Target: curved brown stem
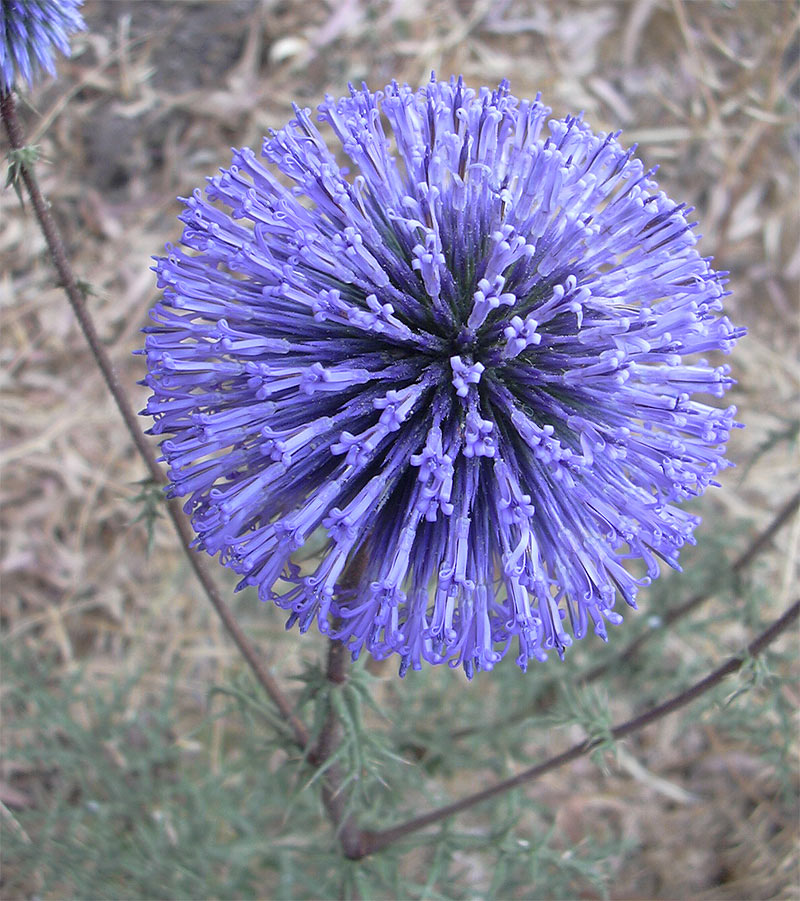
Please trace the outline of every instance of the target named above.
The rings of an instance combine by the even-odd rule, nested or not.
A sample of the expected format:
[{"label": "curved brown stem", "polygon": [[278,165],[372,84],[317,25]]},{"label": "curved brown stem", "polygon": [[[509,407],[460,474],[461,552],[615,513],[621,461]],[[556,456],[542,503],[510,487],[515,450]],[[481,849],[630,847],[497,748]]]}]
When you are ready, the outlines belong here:
[{"label": "curved brown stem", "polygon": [[[516,775],[457,801],[385,830],[364,833],[364,855],[373,854],[409,835],[537,778],[590,752],[603,743],[603,737],[587,740]],[[610,737],[616,741],[633,733],[687,705],[717,685],[729,675],[737,671],[750,659],[757,656],[796,620],[800,612],[799,599],[750,644],[745,655],[733,657],[685,690],[642,714],[615,726],[610,731]]]},{"label": "curved brown stem", "polygon": [[[355,816],[347,810],[348,801],[342,770],[338,763],[331,763],[322,778],[322,799],[327,813],[334,826],[344,855],[349,859],[356,860],[365,856],[367,852],[364,843],[364,835],[357,823]],[[330,702],[317,746],[309,755],[310,762],[319,768],[335,753],[341,739],[341,726]],[[347,681],[347,649],[339,639],[329,639],[326,677],[333,690]]]},{"label": "curved brown stem", "polygon": [[[128,432],[151,477],[156,484],[164,485],[165,478],[154,452],[144,437],[136,414],[121,384],[108,354],[100,339],[82,293],[72,270],[62,237],[33,172],[27,165],[20,164],[18,168],[63,288],[98,367],[122,417]],[[289,725],[298,746],[305,748],[309,740],[308,729],[294,712],[293,706],[269,672],[220,595],[203,557],[191,550],[192,531],[178,500],[170,497],[166,502],[167,511],[191,566],[211,604],[257,680]],[[12,150],[21,150],[25,145],[12,93],[0,92],[0,111]]]},{"label": "curved brown stem", "polygon": [[[328,765],[322,779],[322,799],[327,813],[335,828],[343,853],[348,859],[359,860],[367,853],[364,842],[364,834],[358,825],[356,818],[348,809],[348,797],[344,787],[344,779],[341,766],[335,762]],[[308,755],[309,762],[316,767],[322,767],[336,751],[342,738],[342,726],[329,699],[325,720],[316,745]],[[328,648],[326,678],[333,692],[348,680],[347,648],[341,640],[330,638]],[[367,552],[362,548],[348,565],[342,576],[341,586],[344,590],[357,588],[367,562]]]}]

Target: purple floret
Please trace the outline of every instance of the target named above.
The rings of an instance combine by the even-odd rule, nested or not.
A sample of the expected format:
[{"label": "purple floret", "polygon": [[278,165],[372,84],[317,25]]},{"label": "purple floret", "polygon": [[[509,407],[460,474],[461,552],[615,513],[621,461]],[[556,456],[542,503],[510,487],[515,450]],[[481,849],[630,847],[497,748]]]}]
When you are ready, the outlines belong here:
[{"label": "purple floret", "polygon": [[[618,597],[633,608],[638,587],[659,575],[659,558],[674,568],[699,519],[677,506],[715,483],[736,409],[712,407],[694,395],[721,397],[732,383],[726,366],[712,366],[698,355],[731,349],[743,332],[721,314],[725,278],[700,257],[686,207],[670,200],[616,134],[594,134],[579,118],[551,119],[548,107],[511,96],[507,85],[473,92],[459,78],[414,89],[393,83],[382,92],[354,89],[346,99],[325,98],[316,116],[351,163],[344,169],[306,109],[263,143],[264,164],[247,148],[234,153],[232,165],[184,202],[182,243],[156,262],[163,294],[146,338],[148,405],[169,469],[171,495],[186,497],[200,547],[232,568],[305,631],[310,625],[378,658],[398,654],[401,674],[426,662],[488,671],[512,648],[520,667],[562,651],[590,628],[605,640],[607,623],[619,624]],[[324,549],[310,560],[303,549],[312,536]]]},{"label": "purple floret", "polygon": [[0,0],[0,91],[9,92],[21,80],[32,86],[41,69],[53,76],[56,74],[53,56],[54,48],[66,56],[70,55],[69,36],[76,31],[85,30],[86,26],[78,10],[84,0]]}]

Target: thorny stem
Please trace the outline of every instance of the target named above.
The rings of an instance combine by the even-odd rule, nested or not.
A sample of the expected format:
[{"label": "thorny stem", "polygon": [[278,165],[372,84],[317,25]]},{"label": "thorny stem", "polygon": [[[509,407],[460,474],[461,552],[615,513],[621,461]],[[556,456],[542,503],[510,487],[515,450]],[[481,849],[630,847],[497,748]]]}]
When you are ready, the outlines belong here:
[{"label": "thorny stem", "polygon": [[[327,813],[334,826],[344,855],[351,860],[361,859],[368,853],[364,844],[364,834],[358,826],[355,816],[347,810],[349,797],[343,787],[344,781],[341,766],[335,762],[328,765],[322,779],[322,799]],[[320,767],[334,754],[341,740],[342,729],[332,705],[328,702],[328,711],[317,745],[308,758],[315,766]],[[332,691],[347,681],[347,649],[339,639],[329,639],[326,676]]]},{"label": "thorny stem", "polygon": [[[364,834],[358,825],[355,817],[348,809],[348,797],[344,787],[344,779],[341,766],[335,762],[329,764],[323,776],[322,789],[322,799],[327,813],[335,828],[344,856],[352,860],[362,859],[368,853],[364,844]],[[341,740],[342,728],[332,704],[328,699],[328,710],[316,745],[307,757],[315,767],[322,767],[335,753]],[[329,638],[326,678],[331,692],[335,691],[348,680],[346,647],[339,639]],[[367,560],[366,552],[362,549],[353,559],[342,576],[342,587],[355,589],[359,583]]]},{"label": "thorny stem", "polygon": [[[164,485],[165,478],[153,451],[143,435],[136,415],[112,365],[111,360],[99,337],[92,318],[71,267],[62,237],[33,172],[27,165],[19,164],[19,170],[63,288],[106,384],[117,406],[132,440],[155,484]],[[191,566],[215,611],[259,683],[288,723],[298,746],[305,749],[309,741],[309,730],[294,712],[292,703],[284,694],[274,677],[268,671],[219,593],[201,555],[191,550],[192,532],[178,499],[168,497],[166,504],[169,515]],[[0,112],[12,149],[20,151],[25,145],[12,93],[0,91]]]},{"label": "thorny stem", "polygon": [[[457,801],[385,830],[364,833],[365,855],[377,852],[413,833],[508,791],[569,763],[599,747],[606,739],[601,737],[587,740],[516,775]],[[739,670],[747,662],[758,655],[797,619],[800,612],[800,600],[797,600],[747,647],[747,654],[732,657],[705,677],[665,702],[652,708],[640,715],[613,727],[609,733],[611,740],[619,740],[680,709],[715,687],[729,675]]]}]

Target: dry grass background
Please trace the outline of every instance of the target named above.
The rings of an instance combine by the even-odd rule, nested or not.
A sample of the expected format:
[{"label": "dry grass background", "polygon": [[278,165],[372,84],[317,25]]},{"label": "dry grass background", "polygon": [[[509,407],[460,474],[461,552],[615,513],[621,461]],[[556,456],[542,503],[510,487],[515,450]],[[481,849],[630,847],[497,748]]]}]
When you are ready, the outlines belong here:
[{"label": "dry grass background", "polygon": [[[731,273],[729,316],[750,331],[732,360],[739,383],[732,396],[747,427],[734,435],[729,456],[739,464],[703,502],[709,522],[746,516],[758,530],[797,486],[798,470],[791,420],[797,417],[800,365],[797,358],[798,188],[800,57],[796,4],[775,0],[732,2],[669,0],[372,0],[239,0],[195,2],[86,0],[88,32],[75,38],[73,59],[59,62],[60,79],[37,88],[22,116],[47,161],[38,171],[67,239],[77,273],[93,285],[90,307],[123,380],[142,407],[142,359],[131,355],[156,296],[149,257],[179,235],[177,195],[188,193],[228,159],[231,145],[259,147],[261,135],[289,119],[291,100],[311,106],[326,92],[341,94],[350,80],[380,87],[392,78],[418,85],[434,69],[442,76],[461,72],[473,87],[508,77],[520,98],[540,91],[557,116],[582,109],[595,129],[624,128],[623,142],[636,143],[646,163],[661,163],[659,182],[670,195],[696,205],[704,252]],[[64,670],[81,665],[99,685],[134,669],[145,673],[137,691],[158,693],[176,671],[181,708],[188,724],[203,710],[207,686],[236,664],[234,652],[211,615],[165,523],[157,526],[152,554],[133,499],[144,474],[58,288],[32,217],[9,190],[0,195],[0,304],[2,308],[2,618],[10,641],[55,651]],[[619,865],[613,897],[797,897],[796,822],[774,807],[766,765],[735,746],[723,746],[706,723],[687,739],[669,719],[649,732],[648,745],[658,773],[703,798],[689,807],[624,767],[600,781],[588,763],[577,764],[530,789],[540,801],[561,805],[560,824],[577,840],[612,818],[637,842],[638,853]],[[279,674],[296,672],[298,660],[322,650],[318,636],[284,635],[280,616],[248,600],[233,604]],[[777,614],[795,590],[800,521],[793,522],[760,561],[765,606]],[[3,771],[5,785],[25,786],[23,773]],[[746,635],[727,628],[728,651]],[[221,722],[212,741],[212,762],[222,740]]]}]

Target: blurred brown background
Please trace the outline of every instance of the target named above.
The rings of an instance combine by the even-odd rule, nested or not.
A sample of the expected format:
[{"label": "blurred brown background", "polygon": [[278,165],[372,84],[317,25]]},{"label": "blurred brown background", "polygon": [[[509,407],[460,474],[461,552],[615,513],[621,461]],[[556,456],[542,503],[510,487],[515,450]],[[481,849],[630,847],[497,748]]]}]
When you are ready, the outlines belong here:
[{"label": "blurred brown background", "polygon": [[[518,97],[541,95],[557,117],[582,110],[595,130],[622,128],[624,144],[638,143],[643,160],[661,165],[658,179],[666,192],[697,207],[702,252],[731,273],[728,315],[750,330],[731,360],[738,385],[731,396],[748,428],[734,434],[729,455],[738,465],[702,503],[707,519],[747,517],[760,528],[797,486],[796,427],[800,369],[797,356],[798,183],[800,68],[796,4],[779,0],[631,0],[587,2],[556,0],[239,0],[195,2],[87,0],[84,11],[89,30],[73,40],[73,58],[58,61],[60,79],[40,84],[19,111],[45,159],[38,172],[66,236],[77,274],[92,284],[90,306],[120,374],[140,407],[144,404],[139,332],[156,297],[149,257],[180,236],[177,195],[188,194],[230,158],[230,146],[260,146],[261,135],[291,118],[290,102],[311,106],[326,92],[342,94],[351,80],[377,89],[393,78],[419,85],[434,70],[442,77],[461,72],[472,87],[508,78]],[[210,615],[165,524],[157,526],[151,555],[135,498],[144,474],[53,277],[39,232],[10,189],[0,194],[0,303],[2,310],[2,609],[4,630],[14,641],[56,651],[65,669],[82,663],[99,683],[125,670],[144,669],[144,686],[156,691],[177,663],[187,718],[203,706],[206,687],[234,662],[234,653]],[[735,747],[696,760],[686,787],[704,800],[691,806],[623,773],[600,786],[582,762],[543,783],[538,798],[564,804],[562,826],[579,840],[601,819],[615,818],[641,849],[617,874],[615,897],[794,897],[796,824],[773,805],[766,766]],[[235,606],[280,673],[295,672],[298,654],[313,655],[322,646],[317,635],[283,637],[282,617],[248,599]],[[791,598],[800,528],[795,521],[760,564],[771,590],[763,602],[777,613]],[[661,750],[659,772],[668,779],[693,750],[666,720],[651,741]],[[732,651],[747,633],[728,623],[721,634]]]}]

